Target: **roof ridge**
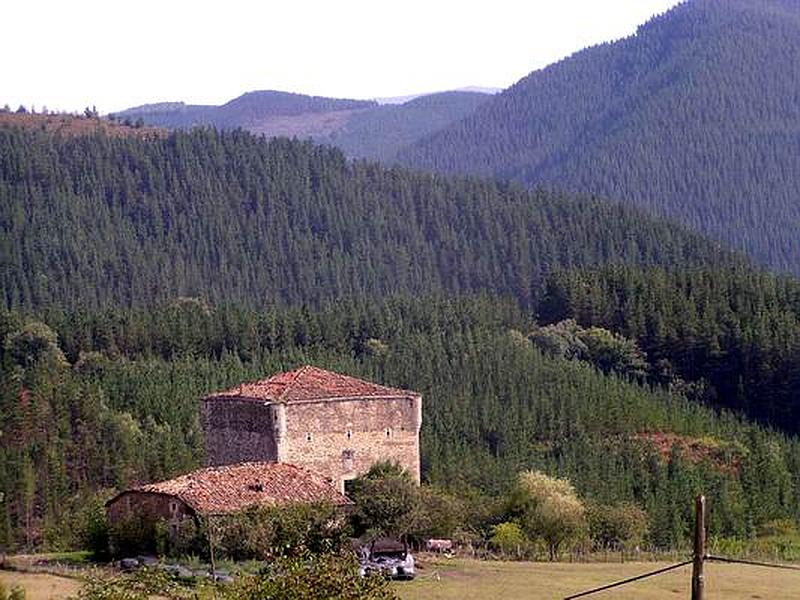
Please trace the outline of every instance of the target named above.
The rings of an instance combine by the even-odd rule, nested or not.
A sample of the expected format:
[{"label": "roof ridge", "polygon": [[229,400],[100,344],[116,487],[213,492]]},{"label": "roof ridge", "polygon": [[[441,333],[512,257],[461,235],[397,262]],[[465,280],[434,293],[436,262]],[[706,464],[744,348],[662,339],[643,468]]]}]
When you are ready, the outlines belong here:
[{"label": "roof ridge", "polygon": [[258,380],[239,383],[236,387],[225,391],[212,393],[205,399],[222,398],[239,398],[272,402],[282,404],[323,399],[369,398],[419,396],[418,392],[391,386],[381,382],[370,381],[354,375],[337,372],[310,364],[305,364],[294,369]]},{"label": "roof ridge", "polygon": [[283,390],[277,396],[275,399],[277,401],[282,401],[283,398],[290,390],[298,380],[301,375],[311,368],[311,364],[306,364],[301,367],[295,370],[295,374],[291,381],[285,385]]}]

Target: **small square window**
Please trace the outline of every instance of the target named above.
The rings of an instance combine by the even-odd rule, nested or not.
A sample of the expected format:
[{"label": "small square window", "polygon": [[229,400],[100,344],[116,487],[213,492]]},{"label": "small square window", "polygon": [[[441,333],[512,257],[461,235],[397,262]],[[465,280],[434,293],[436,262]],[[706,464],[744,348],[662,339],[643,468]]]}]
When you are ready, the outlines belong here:
[{"label": "small square window", "polygon": [[307,442],[311,442],[312,440],[312,435],[309,431],[306,435],[306,440]]}]

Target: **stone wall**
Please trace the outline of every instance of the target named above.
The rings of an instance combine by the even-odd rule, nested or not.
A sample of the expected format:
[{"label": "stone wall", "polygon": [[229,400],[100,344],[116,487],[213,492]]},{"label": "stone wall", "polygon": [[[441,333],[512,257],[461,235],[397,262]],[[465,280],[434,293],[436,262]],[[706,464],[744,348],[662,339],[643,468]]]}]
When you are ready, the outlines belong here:
[{"label": "stone wall", "polygon": [[201,402],[201,417],[205,440],[206,466],[216,466],[251,461],[278,461],[278,451],[275,435],[275,421],[277,416],[272,408],[265,403],[227,398],[207,398]]},{"label": "stone wall", "polygon": [[282,460],[314,471],[331,480],[340,490],[344,492],[344,482],[366,472],[375,462],[389,460],[398,462],[418,483],[420,476],[419,431],[421,416],[421,399],[417,397],[400,398],[379,398],[293,403],[286,405],[285,430],[279,451]]},{"label": "stone wall", "polygon": [[164,494],[134,491],[129,491],[121,494],[112,500],[107,507],[107,512],[109,520],[112,524],[135,517],[153,521],[163,519],[173,522],[179,521],[194,516],[194,511],[178,498]]},{"label": "stone wall", "polygon": [[206,465],[216,466],[249,461],[269,461],[289,463],[311,470],[329,479],[340,491],[344,491],[344,482],[365,473],[375,462],[388,460],[398,462],[419,483],[420,471],[419,430],[421,423],[421,399],[418,395],[405,397],[331,400],[277,404],[223,397],[203,399],[201,406],[201,418],[205,437]]}]

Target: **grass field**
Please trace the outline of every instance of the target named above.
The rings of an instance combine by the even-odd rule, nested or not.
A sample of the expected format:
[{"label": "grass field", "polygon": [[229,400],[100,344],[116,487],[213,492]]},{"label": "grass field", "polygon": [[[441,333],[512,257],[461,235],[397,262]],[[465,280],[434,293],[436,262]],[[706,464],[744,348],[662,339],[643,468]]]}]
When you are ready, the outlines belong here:
[{"label": "grass field", "polygon": [[13,586],[21,586],[26,592],[26,600],[61,600],[77,593],[80,587],[80,583],[74,579],[46,574],[34,573],[27,573],[8,571],[0,571],[0,580],[9,592]]},{"label": "grass field", "polygon": [[[431,563],[421,562],[416,581],[396,584],[396,590],[403,600],[417,599],[434,600],[462,600],[496,598],[503,600],[559,599],[571,594],[667,566],[667,563],[592,563],[588,564],[488,562],[456,559]],[[706,563],[706,600],[751,600],[755,599],[800,600],[800,572]],[[690,597],[690,583],[691,565],[650,579],[586,597],[601,600],[619,599],[656,600],[673,598],[685,599]]]},{"label": "grass field", "polygon": [[[501,600],[532,599],[559,599],[574,593],[666,566],[666,563],[593,563],[589,564],[494,562],[454,559],[434,562],[421,561],[416,581],[395,584],[395,590],[403,600],[421,599],[430,600],[480,600],[496,598]],[[800,600],[800,572],[706,563],[707,600],[752,600],[757,599]],[[690,565],[673,572],[587,597],[600,600],[620,599],[652,600],[690,598]],[[79,584],[76,580],[52,575],[0,571],[0,580],[9,588],[20,584],[26,591],[26,600],[62,600],[77,592]]]}]

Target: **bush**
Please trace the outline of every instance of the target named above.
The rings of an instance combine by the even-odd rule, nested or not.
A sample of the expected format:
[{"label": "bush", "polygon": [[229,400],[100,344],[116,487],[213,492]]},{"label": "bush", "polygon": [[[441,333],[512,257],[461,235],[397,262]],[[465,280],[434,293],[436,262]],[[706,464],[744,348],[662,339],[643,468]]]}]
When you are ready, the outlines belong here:
[{"label": "bush", "polygon": [[398,537],[408,534],[412,528],[412,514],[417,508],[419,500],[419,489],[406,472],[394,462],[375,463],[364,476],[353,480],[350,497],[357,504],[352,518],[356,534],[383,535]]},{"label": "bush", "polygon": [[26,596],[24,589],[18,586],[14,586],[8,595],[8,600],[25,600]]},{"label": "bush", "polygon": [[387,580],[377,575],[364,577],[359,576],[358,566],[352,554],[322,554],[278,559],[256,577],[242,577],[231,586],[221,586],[207,583],[192,587],[185,587],[173,581],[164,573],[144,569],[133,574],[109,578],[90,578],[73,600],[146,600],[153,597],[162,597],[177,600],[313,600],[321,599],[352,600],[390,600],[396,598]]},{"label": "bush", "polygon": [[8,593],[4,585],[0,580],[0,600],[25,600],[26,596],[25,591],[21,587],[17,586],[12,587]]},{"label": "bush", "polygon": [[97,495],[87,502],[77,516],[78,537],[82,548],[91,552],[94,560],[107,560],[111,554],[110,528],[102,495]]},{"label": "bush", "polygon": [[429,486],[421,486],[418,491],[418,498],[415,508],[410,516],[409,536],[419,543],[431,538],[452,538],[456,532],[464,527],[466,519],[466,508],[462,500],[441,489]]},{"label": "bush", "polygon": [[520,474],[517,484],[512,494],[510,510],[512,515],[517,517],[524,531],[530,539],[541,539],[547,545],[550,560],[555,560],[561,547],[565,542],[575,539],[584,531],[585,523],[583,506],[570,482],[566,480],[554,478],[537,471],[528,471]]},{"label": "bush", "polygon": [[180,522],[170,535],[166,539],[166,550],[165,554],[173,556],[206,556],[208,553],[207,531],[205,526],[200,526],[193,520],[187,519]]},{"label": "bush", "polygon": [[4,344],[5,350],[14,362],[21,367],[27,368],[42,360],[48,360],[58,367],[62,367],[67,365],[66,359],[58,344],[56,333],[44,323],[36,321],[29,321],[20,329],[7,335]]},{"label": "bush", "polygon": [[110,554],[115,557],[132,556],[139,554],[155,554],[158,548],[157,521],[143,517],[134,517],[127,519],[121,520],[109,527],[109,542]]},{"label": "bush", "polygon": [[632,503],[623,503],[614,505],[590,504],[587,509],[586,514],[589,534],[597,547],[619,550],[634,547],[640,544],[646,535],[648,528],[648,517],[645,511],[637,505]]},{"label": "bush", "polygon": [[492,528],[492,533],[489,539],[490,546],[495,550],[506,556],[514,556],[519,559],[523,556],[528,545],[528,541],[519,525],[513,522],[502,522]]},{"label": "bush", "polygon": [[174,600],[194,600],[220,598],[210,584],[191,589],[183,586],[176,582],[164,571],[146,569],[142,569],[130,574],[126,574],[114,577],[100,576],[88,576],[80,592],[69,600],[149,600],[154,597],[167,598]]},{"label": "bush", "polygon": [[794,537],[798,535],[798,531],[796,523],[791,519],[776,519],[765,522],[758,527],[758,537]]},{"label": "bush", "polygon": [[396,598],[387,580],[379,575],[372,575],[363,577],[359,575],[357,562],[352,554],[326,554],[316,556],[298,557],[280,560],[273,564],[262,574],[251,580],[243,580],[225,591],[221,597],[225,600],[308,600],[327,599],[348,600],[387,600]]},{"label": "bush", "polygon": [[349,538],[349,530],[345,519],[340,516],[333,505],[325,503],[307,504],[300,503],[282,507],[254,507],[238,514],[215,519],[210,527],[215,546],[221,554],[235,560],[253,559],[268,560],[278,557],[303,555],[337,551],[345,546]]}]

